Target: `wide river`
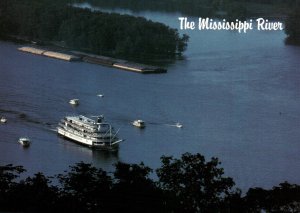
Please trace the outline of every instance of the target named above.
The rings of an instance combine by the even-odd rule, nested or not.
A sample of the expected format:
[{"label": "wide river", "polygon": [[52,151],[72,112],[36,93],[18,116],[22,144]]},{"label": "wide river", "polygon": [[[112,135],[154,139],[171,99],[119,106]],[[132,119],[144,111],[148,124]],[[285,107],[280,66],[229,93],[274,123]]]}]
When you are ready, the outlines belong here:
[{"label": "wide river", "polygon": [[[0,124],[0,164],[24,165],[29,175],[40,170],[48,175],[61,173],[76,162],[84,161],[109,170],[118,160],[130,163],[138,163],[142,161],[153,169],[159,167],[161,155],[172,155],[178,158],[183,152],[201,153],[208,159],[214,156],[219,158],[226,175],[233,177],[237,185],[245,191],[250,187],[258,186],[269,188],[283,181],[300,184],[300,55],[300,48],[284,45],[285,34],[281,31],[264,32],[253,30],[246,34],[224,31],[186,31],[190,36],[189,46],[185,54],[185,59],[168,66],[168,74],[144,75],[91,64],[76,62],[72,63],[24,53],[17,50],[20,45],[0,41],[0,114],[8,118],[7,124]],[[121,146],[117,155],[89,149],[58,137],[54,130],[59,120],[68,114],[103,115],[116,129],[120,128],[119,136],[127,140]],[[150,19],[163,22],[173,27],[179,28],[178,14],[167,14],[151,12],[144,12],[137,14]],[[32,140],[32,146],[24,150],[16,141],[22,136],[29,136]],[[134,127],[130,123],[137,118],[147,121],[147,126],[143,131]],[[73,98],[80,98],[80,105],[75,108],[69,105],[68,101]],[[182,130],[171,125],[177,122],[184,124]],[[96,97],[98,93],[104,94],[103,98]]]}]

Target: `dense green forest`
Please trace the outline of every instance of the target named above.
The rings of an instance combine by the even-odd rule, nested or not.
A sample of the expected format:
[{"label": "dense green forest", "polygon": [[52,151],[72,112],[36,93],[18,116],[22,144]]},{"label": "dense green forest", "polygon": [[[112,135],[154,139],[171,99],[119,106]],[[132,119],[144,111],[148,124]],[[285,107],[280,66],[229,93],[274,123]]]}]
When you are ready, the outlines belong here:
[{"label": "dense green forest", "polygon": [[184,35],[180,36],[177,30],[168,27],[160,23],[155,23],[142,18],[138,18],[126,15],[112,14],[91,11],[72,7],[66,0],[61,1],[57,0],[0,0],[0,36],[3,38],[10,36],[20,37],[29,40],[47,43],[56,42],[63,46],[67,47],[99,54],[119,56],[145,56],[149,57],[162,56],[172,56],[176,54],[181,54],[187,46],[188,36]]},{"label": "dense green forest", "polygon": [[114,7],[130,9],[135,11],[144,10],[160,11],[169,12],[181,12],[187,15],[197,15],[199,14],[212,15],[215,8],[218,7],[218,1],[206,0],[149,0],[112,0],[108,1],[102,0],[89,0],[85,1],[83,0],[79,0],[75,2],[88,2],[92,4],[100,7],[109,8],[114,8]]},{"label": "dense green forest", "polygon": [[285,182],[268,190],[261,188],[251,188],[244,194],[236,187],[232,178],[226,177],[218,159],[213,157],[208,161],[200,154],[185,153],[179,159],[168,156],[161,156],[161,167],[156,170],[157,180],[149,178],[153,170],[142,163],[138,164],[129,164],[118,162],[115,166],[115,170],[111,173],[82,162],[70,167],[68,171],[53,177],[48,177],[41,173],[23,179],[19,176],[26,170],[21,166],[5,165],[0,167],[0,211],[9,212],[98,212],[128,212],[201,213],[223,213],[282,212],[300,212],[300,186]]},{"label": "dense green forest", "polygon": [[108,1],[104,0],[76,0],[76,2],[88,2],[93,5],[105,8],[124,8],[134,10],[150,10],[157,11],[180,12],[187,15],[204,17],[207,16],[224,16],[228,20],[233,20],[238,19],[242,20],[251,17],[261,17],[280,18],[281,20],[285,20],[286,25],[287,41],[288,44],[300,44],[300,9],[300,0],[150,0],[112,0]]},{"label": "dense green forest", "polygon": [[286,40],[287,43],[289,44],[293,44],[300,45],[300,4],[289,16],[286,22],[286,26],[285,29],[286,33],[288,36]]},{"label": "dense green forest", "polygon": [[[221,14],[227,14],[227,18],[235,17],[238,18],[245,18],[251,16],[257,15],[274,16],[274,15],[279,16],[286,15],[291,9],[300,4],[300,0],[230,0],[150,0],[112,0],[108,1],[104,0],[78,0],[75,2],[88,2],[93,5],[108,8],[125,8],[133,10],[150,10],[157,11],[180,12],[186,15],[197,16],[217,16]],[[220,11],[224,12],[226,13],[220,13]]]}]

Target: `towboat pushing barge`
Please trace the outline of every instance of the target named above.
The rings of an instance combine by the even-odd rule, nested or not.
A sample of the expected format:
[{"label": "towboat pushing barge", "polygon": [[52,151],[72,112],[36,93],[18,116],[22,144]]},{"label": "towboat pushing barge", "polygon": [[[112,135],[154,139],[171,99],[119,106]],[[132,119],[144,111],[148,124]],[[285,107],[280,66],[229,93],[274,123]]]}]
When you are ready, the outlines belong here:
[{"label": "towboat pushing barge", "polygon": [[20,51],[53,58],[69,61],[82,61],[95,64],[112,67],[124,70],[136,72],[145,74],[154,73],[163,73],[167,72],[167,70],[163,68],[152,66],[146,65],[144,64],[132,63],[128,61],[105,56],[89,54],[83,52],[75,51],[59,50],[53,51],[46,49],[42,49],[38,46],[26,47],[27,46],[18,48]]},{"label": "towboat pushing barge", "polygon": [[123,141],[122,139],[118,139],[117,135],[118,131],[116,133],[112,126],[108,123],[104,122],[104,116],[97,116],[97,119],[95,120],[89,118],[81,115],[77,116],[67,116],[62,119],[59,123],[57,130],[58,134],[74,141],[81,144],[86,145],[92,148],[111,151],[117,151],[118,149],[119,143]]}]

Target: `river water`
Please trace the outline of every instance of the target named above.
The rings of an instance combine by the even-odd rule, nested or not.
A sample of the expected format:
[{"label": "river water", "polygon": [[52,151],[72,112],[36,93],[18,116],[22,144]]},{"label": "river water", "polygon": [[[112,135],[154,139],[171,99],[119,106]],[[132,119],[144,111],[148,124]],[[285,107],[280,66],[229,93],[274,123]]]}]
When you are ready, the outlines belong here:
[{"label": "river water", "polygon": [[[300,184],[300,95],[300,69],[300,48],[284,45],[285,33],[279,31],[265,32],[253,30],[246,34],[224,31],[186,31],[190,37],[189,47],[184,55],[185,59],[168,66],[168,74],[144,75],[91,64],[76,62],[71,63],[59,60],[23,53],[16,50],[20,45],[0,41],[0,113],[8,118],[7,124],[0,125],[0,164],[24,165],[29,174],[40,171],[49,175],[61,173],[76,162],[84,161],[109,170],[118,160],[130,163],[138,163],[142,161],[153,169],[160,166],[160,155],[172,155],[178,158],[183,152],[202,153],[208,159],[214,156],[219,158],[226,175],[233,177],[238,187],[244,190],[256,186],[269,188],[283,181]],[[119,136],[127,140],[121,146],[117,155],[89,149],[58,137],[54,130],[60,119],[68,114],[103,115],[116,129],[120,128]],[[173,27],[179,28],[178,14],[168,14],[153,12],[142,12],[137,14],[156,21],[163,22]],[[16,141],[22,136],[29,136],[32,140],[32,146],[24,150]],[[148,126],[143,130],[135,128],[129,123],[136,119],[144,119]],[[68,101],[73,98],[80,98],[80,105],[76,107],[69,106]],[[177,122],[184,124],[182,129],[171,126]],[[104,94],[103,98],[96,97],[98,93]]]}]

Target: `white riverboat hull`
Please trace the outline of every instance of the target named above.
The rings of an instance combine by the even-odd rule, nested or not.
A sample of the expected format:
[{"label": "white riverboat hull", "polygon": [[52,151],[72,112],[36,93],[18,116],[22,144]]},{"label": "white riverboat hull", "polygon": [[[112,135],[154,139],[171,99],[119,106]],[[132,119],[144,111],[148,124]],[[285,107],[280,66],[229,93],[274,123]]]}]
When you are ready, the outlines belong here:
[{"label": "white riverboat hull", "polygon": [[87,138],[83,138],[82,135],[78,135],[75,133],[73,133],[64,129],[60,127],[58,127],[57,130],[58,134],[64,137],[72,140],[80,144],[85,145],[89,147],[101,150],[116,151],[118,151],[118,143],[122,142],[122,140],[113,141],[113,142],[108,145],[106,144],[108,143],[100,142],[96,142],[96,143],[91,139]]}]

